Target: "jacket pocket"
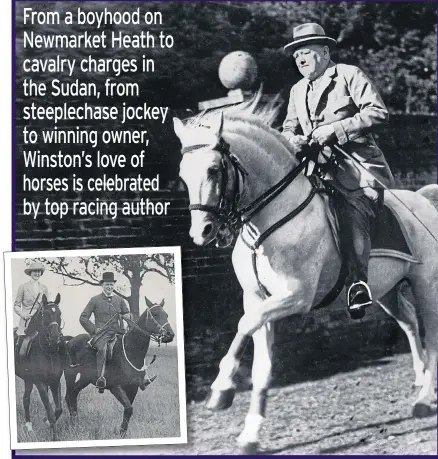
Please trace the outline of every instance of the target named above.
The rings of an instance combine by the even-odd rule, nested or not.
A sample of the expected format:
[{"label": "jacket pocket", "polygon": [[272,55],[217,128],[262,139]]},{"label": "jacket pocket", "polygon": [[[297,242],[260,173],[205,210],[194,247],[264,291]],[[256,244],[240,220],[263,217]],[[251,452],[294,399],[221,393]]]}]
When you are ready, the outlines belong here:
[{"label": "jacket pocket", "polygon": [[334,101],[330,104],[330,108],[333,113],[336,113],[342,109],[344,109],[349,106],[354,104],[353,100],[351,96],[341,96]]}]

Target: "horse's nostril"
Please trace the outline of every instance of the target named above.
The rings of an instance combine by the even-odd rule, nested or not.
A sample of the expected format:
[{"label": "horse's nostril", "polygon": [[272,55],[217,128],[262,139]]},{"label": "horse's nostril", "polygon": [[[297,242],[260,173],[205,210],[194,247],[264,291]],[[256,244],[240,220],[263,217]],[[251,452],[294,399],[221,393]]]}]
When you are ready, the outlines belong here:
[{"label": "horse's nostril", "polygon": [[206,225],[202,234],[203,237],[205,237],[209,236],[213,229],[213,225],[209,223],[209,224]]}]

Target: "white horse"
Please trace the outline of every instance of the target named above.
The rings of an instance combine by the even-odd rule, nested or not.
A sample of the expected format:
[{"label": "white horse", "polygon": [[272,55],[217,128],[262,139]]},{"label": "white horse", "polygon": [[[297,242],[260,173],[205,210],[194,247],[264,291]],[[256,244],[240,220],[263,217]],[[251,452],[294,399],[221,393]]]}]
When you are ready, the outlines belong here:
[{"label": "white horse", "polygon": [[[270,106],[257,115],[256,102],[226,111],[198,115],[184,122],[174,118],[174,129],[182,144],[181,177],[187,185],[190,200],[191,220],[190,236],[197,245],[203,246],[215,241],[219,246],[231,241],[231,229],[240,229],[232,256],[233,267],[244,293],[244,314],[238,325],[238,331],[228,352],[221,362],[219,374],[213,384],[207,406],[215,411],[231,406],[235,390],[233,379],[248,336],[252,336],[254,343],[251,401],[244,428],[237,441],[245,452],[258,450],[260,430],[265,419],[266,397],[271,377],[272,361],[273,329],[271,322],[293,314],[305,313],[321,302],[337,281],[341,266],[341,259],[327,218],[325,200],[318,194],[314,195],[312,184],[304,174],[296,173],[293,179],[287,181],[270,200],[265,194],[300,164],[291,146],[278,132],[267,125],[275,116],[275,110]],[[438,213],[426,197],[414,192],[399,190],[393,191],[417,217],[386,192],[385,199],[397,211],[410,235],[418,262],[387,256],[371,257],[369,267],[369,282],[375,301],[395,318],[408,337],[412,352],[415,381],[421,388],[413,404],[413,415],[418,417],[430,415],[434,398],[438,345]],[[427,359],[424,354],[418,331],[417,312],[424,321]],[[416,302],[414,306],[402,295],[401,286],[404,280],[409,284]],[[426,190],[426,196],[438,197],[438,187]],[[296,208],[293,218],[285,218],[284,224],[276,224]]]}]

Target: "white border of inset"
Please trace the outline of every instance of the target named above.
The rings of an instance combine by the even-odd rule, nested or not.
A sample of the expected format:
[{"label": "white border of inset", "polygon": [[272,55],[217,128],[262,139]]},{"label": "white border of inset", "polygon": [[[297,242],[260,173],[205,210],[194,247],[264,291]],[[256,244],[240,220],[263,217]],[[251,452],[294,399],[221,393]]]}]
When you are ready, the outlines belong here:
[{"label": "white border of inset", "polygon": [[[181,247],[150,247],[148,248],[99,249],[75,250],[47,251],[15,252],[4,252],[6,324],[9,396],[10,444],[12,450],[86,447],[162,445],[182,444],[187,443],[187,424],[186,401],[185,370],[182,292]],[[97,440],[42,442],[17,442],[17,418],[15,380],[14,346],[11,331],[13,327],[13,302],[11,260],[18,259],[46,257],[61,257],[117,255],[156,254],[157,253],[170,253],[174,255],[175,275],[175,293],[177,344],[179,399],[180,427],[181,437],[108,440]]]}]

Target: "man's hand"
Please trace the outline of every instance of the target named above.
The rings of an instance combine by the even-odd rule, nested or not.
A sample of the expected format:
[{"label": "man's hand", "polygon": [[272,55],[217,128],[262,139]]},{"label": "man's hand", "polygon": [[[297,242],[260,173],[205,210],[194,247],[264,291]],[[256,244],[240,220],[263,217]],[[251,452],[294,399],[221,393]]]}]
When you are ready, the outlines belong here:
[{"label": "man's hand", "polygon": [[333,126],[330,124],[322,126],[321,126],[315,129],[312,133],[312,139],[320,145],[325,145],[336,138],[335,132]]},{"label": "man's hand", "polygon": [[25,321],[26,321],[30,319],[32,316],[31,314],[25,313],[21,316]]},{"label": "man's hand", "polygon": [[122,318],[132,320],[131,315],[130,313],[124,313],[126,314],[121,314],[121,316]]}]

